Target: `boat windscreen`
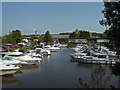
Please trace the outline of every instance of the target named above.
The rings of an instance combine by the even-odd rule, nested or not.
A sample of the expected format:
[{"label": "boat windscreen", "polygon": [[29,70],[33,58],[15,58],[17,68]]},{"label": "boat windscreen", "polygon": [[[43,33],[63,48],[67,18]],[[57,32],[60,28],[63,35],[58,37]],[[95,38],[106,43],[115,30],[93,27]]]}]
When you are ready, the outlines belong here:
[{"label": "boat windscreen", "polygon": [[94,57],[97,57],[99,55],[94,55]]},{"label": "boat windscreen", "polygon": [[20,56],[24,56],[24,54],[19,54],[21,55],[7,55],[10,56],[16,57]]},{"label": "boat windscreen", "polygon": [[106,55],[99,55],[98,58],[106,58]]}]

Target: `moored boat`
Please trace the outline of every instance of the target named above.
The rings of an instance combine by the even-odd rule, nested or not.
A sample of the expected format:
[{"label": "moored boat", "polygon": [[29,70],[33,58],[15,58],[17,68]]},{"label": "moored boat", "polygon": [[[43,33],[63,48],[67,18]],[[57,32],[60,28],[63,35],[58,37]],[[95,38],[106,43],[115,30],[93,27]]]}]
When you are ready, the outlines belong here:
[{"label": "moored boat", "polygon": [[20,67],[14,65],[10,65],[0,64],[0,75],[1,75],[14,74]]}]

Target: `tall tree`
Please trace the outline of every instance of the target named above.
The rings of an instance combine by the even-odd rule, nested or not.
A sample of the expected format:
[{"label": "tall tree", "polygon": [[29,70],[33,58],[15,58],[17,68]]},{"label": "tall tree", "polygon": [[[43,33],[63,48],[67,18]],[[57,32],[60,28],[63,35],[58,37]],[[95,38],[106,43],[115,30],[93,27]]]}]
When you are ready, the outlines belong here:
[{"label": "tall tree", "polygon": [[9,33],[9,34],[4,36],[2,39],[3,44],[8,43],[16,44],[17,43],[21,42],[22,38],[21,31],[19,30],[13,30],[13,31]]},{"label": "tall tree", "polygon": [[45,34],[44,38],[44,42],[51,43],[49,42],[53,42],[53,39],[48,30]]},{"label": "tall tree", "polygon": [[75,31],[75,36],[77,39],[80,35],[80,32],[77,28]]},{"label": "tall tree", "polygon": [[102,12],[104,15],[105,19],[100,21],[100,24],[105,26],[109,26],[109,27],[108,31],[104,31],[106,32],[106,36],[110,38],[112,42],[114,42],[118,47],[120,44],[120,38],[119,40],[120,36],[120,1],[119,0],[115,2],[113,2],[110,0],[105,0],[104,5],[104,10]]},{"label": "tall tree", "polygon": [[79,37],[84,38],[89,38],[90,37],[90,33],[87,31],[82,31],[81,29]]}]

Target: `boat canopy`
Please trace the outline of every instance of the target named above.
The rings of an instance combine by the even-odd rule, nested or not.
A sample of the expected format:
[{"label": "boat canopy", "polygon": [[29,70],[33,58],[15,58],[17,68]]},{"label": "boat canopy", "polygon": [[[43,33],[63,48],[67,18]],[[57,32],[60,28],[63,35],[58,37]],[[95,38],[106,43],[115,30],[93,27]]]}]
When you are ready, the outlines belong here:
[{"label": "boat canopy", "polygon": [[27,50],[22,49],[20,50],[18,51],[20,52],[27,53],[31,53]]},{"label": "boat canopy", "polygon": [[13,59],[4,58],[1,60],[6,60],[11,61]]}]

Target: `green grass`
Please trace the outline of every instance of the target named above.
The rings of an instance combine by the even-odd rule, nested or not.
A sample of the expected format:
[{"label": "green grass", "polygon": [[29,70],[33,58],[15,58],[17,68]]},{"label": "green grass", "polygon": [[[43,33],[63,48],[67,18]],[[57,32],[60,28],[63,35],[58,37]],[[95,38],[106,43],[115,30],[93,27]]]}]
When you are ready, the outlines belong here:
[{"label": "green grass", "polygon": [[26,47],[21,47],[18,49],[22,49],[31,50],[35,47],[33,46],[28,46]]},{"label": "green grass", "polygon": [[68,43],[67,43],[63,43],[61,44],[68,45]]},{"label": "green grass", "polygon": [[66,47],[74,47],[78,44],[71,43],[68,43],[68,46]]},{"label": "green grass", "polygon": [[[13,48],[8,49],[11,51],[16,51],[14,50],[20,49],[31,50],[35,47],[33,46],[25,46],[27,47],[23,47],[17,48],[19,47]],[[6,49],[2,50],[5,51],[6,51]]]}]

